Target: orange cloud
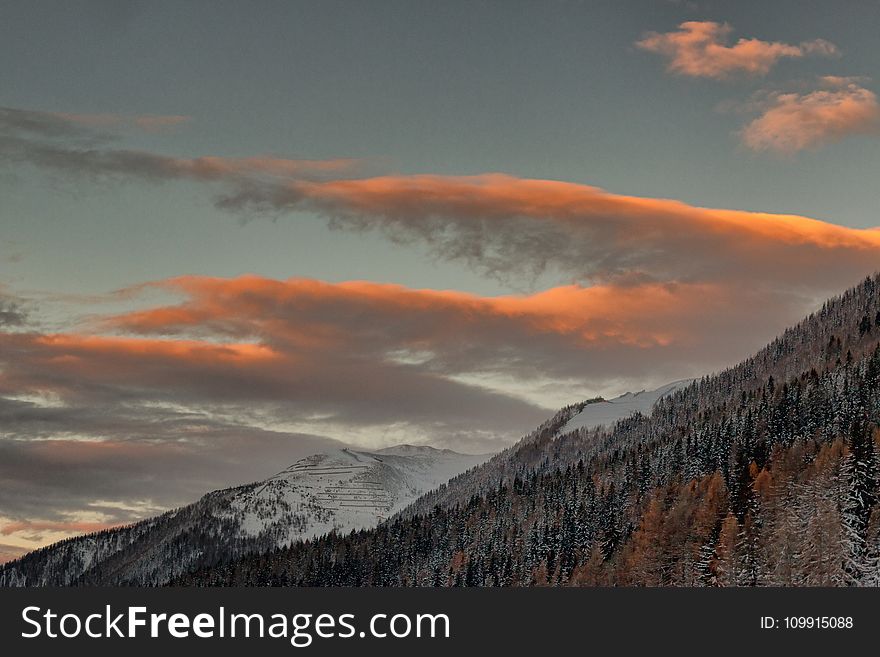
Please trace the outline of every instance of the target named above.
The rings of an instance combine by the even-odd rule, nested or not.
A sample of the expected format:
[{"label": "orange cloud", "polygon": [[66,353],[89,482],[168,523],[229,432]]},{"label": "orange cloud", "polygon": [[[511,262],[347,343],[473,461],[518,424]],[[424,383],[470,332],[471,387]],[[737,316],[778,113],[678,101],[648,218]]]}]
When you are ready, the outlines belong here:
[{"label": "orange cloud", "polygon": [[[549,269],[580,280],[603,282],[637,279],[686,282],[747,280],[760,285],[806,287],[821,285],[823,291],[841,287],[874,270],[880,247],[880,231],[844,227],[801,216],[694,207],[679,201],[619,195],[595,187],[559,181],[524,179],[501,174],[472,176],[402,175],[327,181],[292,181],[273,189],[231,196],[224,201],[226,207],[270,207],[275,210],[310,210],[328,217],[333,227],[359,230],[377,228],[399,242],[421,242],[439,258],[461,261],[498,275],[541,273]],[[819,267],[831,269],[836,280],[831,284]]]},{"label": "orange cloud", "polygon": [[880,130],[880,105],[875,94],[849,78],[829,77],[822,78],[825,88],[806,93],[779,93],[771,95],[762,114],[747,125],[741,132],[743,143],[753,151],[771,151],[787,154],[841,140],[849,136],[875,134]]},{"label": "orange cloud", "polygon": [[285,418],[328,415],[346,422],[392,423],[411,412],[438,422],[451,407],[461,408],[463,397],[477,407],[503,403],[504,386],[499,384],[482,403],[473,388],[456,382],[459,377],[477,376],[511,380],[583,381],[599,391],[608,380],[644,377],[678,378],[748,353],[756,330],[769,337],[791,306],[785,299],[758,320],[742,317],[741,306],[765,301],[773,294],[712,283],[672,284],[649,282],[621,285],[563,286],[532,294],[490,297],[451,291],[423,290],[360,281],[328,283],[306,279],[273,280],[250,275],[233,279],[182,277],[152,284],[184,295],[183,302],[102,318],[94,328],[104,335],[0,333],[0,394],[52,395],[67,403],[160,403],[258,408],[283,402]]},{"label": "orange cloud", "polygon": [[[0,145],[6,159],[72,174],[119,177],[149,181],[190,180],[208,183],[221,190],[217,206],[235,211],[306,212],[322,217],[334,228],[357,230],[376,229],[398,243],[422,243],[436,258],[462,262],[497,277],[533,277],[548,272],[569,281],[618,285],[636,281],[700,283],[733,282],[822,295],[847,285],[874,270],[880,244],[880,231],[846,228],[807,217],[696,207],[676,200],[628,196],[577,183],[519,178],[499,173],[468,176],[419,175],[351,176],[358,160],[295,160],[267,157],[219,158],[215,157],[175,158],[146,152],[84,147],[71,136],[72,125],[51,114],[0,109],[0,131],[10,134]],[[803,98],[793,112],[789,97],[746,131],[747,139],[758,144],[782,124],[801,134],[831,138],[846,131],[865,129],[874,95],[838,80],[835,90]]]},{"label": "orange cloud", "polygon": [[53,357],[60,364],[94,356],[118,358],[135,357],[146,355],[159,359],[174,359],[205,364],[217,363],[223,365],[243,362],[264,361],[270,360],[276,355],[265,346],[257,344],[218,344],[207,342],[172,340],[149,340],[130,338],[67,334],[50,334],[33,337],[33,344],[46,349],[47,353],[59,354]]},{"label": "orange cloud", "polygon": [[0,342],[4,349],[16,349],[15,356],[0,357],[0,394],[15,394],[30,391],[36,394],[50,393],[68,399],[100,393],[107,386],[142,390],[174,385],[174,376],[185,370],[189,374],[191,384],[213,377],[226,377],[261,369],[269,371],[281,360],[281,356],[264,344],[211,341],[151,339],[75,334],[0,333]]},{"label": "orange cloud", "polygon": [[[670,342],[676,334],[684,335],[683,327],[658,329],[657,322],[632,322],[635,316],[691,315],[720,290],[716,286],[647,284],[632,286],[562,286],[535,294],[486,297],[455,291],[415,290],[396,285],[357,281],[332,284],[308,279],[273,280],[255,276],[244,276],[234,279],[183,277],[152,284],[185,293],[189,299],[179,306],[153,308],[108,318],[100,323],[105,328],[147,334],[166,334],[190,331],[240,337],[257,334],[276,349],[281,347],[362,349],[375,338],[388,350],[410,347],[427,349],[444,348],[443,343],[453,344],[480,331],[496,328],[508,335],[534,336],[543,335],[569,339],[574,347],[597,343],[652,345]],[[490,343],[492,335],[483,338]]]},{"label": "orange cloud", "polygon": [[687,76],[722,79],[734,73],[742,73],[750,75],[766,75],[781,58],[799,58],[809,54],[828,56],[837,54],[837,47],[822,39],[804,42],[798,45],[741,38],[733,45],[726,45],[732,26],[711,21],[690,21],[679,24],[679,30],[665,33],[650,32],[635,45],[641,49],[662,55],[669,60],[667,68],[670,72]]},{"label": "orange cloud", "polygon": [[[472,451],[488,451],[504,445],[544,419],[549,409],[597,394],[635,389],[708,372],[743,358],[811,307],[812,299],[736,282],[663,283],[648,281],[560,286],[536,293],[489,296],[358,281],[331,283],[306,279],[275,280],[253,275],[230,279],[188,276],[148,284],[181,297],[176,301],[102,318],[79,333],[0,332],[0,425],[11,440],[0,441],[0,471],[39,473],[40,490],[51,489],[60,501],[69,490],[90,490],[89,499],[129,499],[131,490],[154,490],[167,471],[219,449],[228,468],[253,444],[273,443],[275,455],[331,436],[350,443],[371,444],[392,441],[422,441]],[[6,475],[0,493],[17,517],[41,517],[24,489]],[[103,462],[122,472],[144,462],[161,462],[161,467],[138,469],[139,480],[123,492],[114,476],[92,481]],[[143,299],[136,289],[124,291],[130,304]]]},{"label": "orange cloud", "polygon": [[[634,367],[660,370],[676,361],[686,349],[698,360],[706,334],[728,333],[727,344],[742,352],[742,327],[737,308],[752,294],[765,299],[773,293],[740,291],[738,287],[712,283],[672,284],[648,282],[622,285],[562,286],[533,294],[486,297],[455,291],[415,290],[396,285],[356,281],[332,284],[308,279],[273,280],[255,276],[226,279],[187,276],[150,284],[183,294],[186,299],[178,305],[150,308],[102,319],[97,328],[145,335],[192,336],[224,341],[257,338],[281,358],[297,357],[298,367],[310,370],[309,362],[332,364],[345,356],[386,366],[404,353],[417,354],[424,370],[447,376],[490,372],[519,377],[538,371],[549,377],[590,377],[595,380]],[[788,310],[787,302],[776,307]]]}]

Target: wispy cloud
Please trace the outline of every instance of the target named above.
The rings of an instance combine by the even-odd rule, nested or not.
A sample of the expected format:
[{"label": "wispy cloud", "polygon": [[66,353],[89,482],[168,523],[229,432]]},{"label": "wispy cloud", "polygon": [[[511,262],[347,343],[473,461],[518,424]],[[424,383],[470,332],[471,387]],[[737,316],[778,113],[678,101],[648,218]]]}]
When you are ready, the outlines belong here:
[{"label": "wispy cloud", "polygon": [[60,113],[46,113],[52,116],[56,116],[62,120],[87,127],[105,129],[111,128],[116,129],[129,129],[133,128],[149,132],[160,132],[174,129],[191,121],[191,117],[182,115],[155,115],[151,114],[137,115],[130,115],[106,113],[90,114]]},{"label": "wispy cloud", "polygon": [[88,134],[89,130],[122,129],[137,129],[149,132],[157,132],[175,128],[190,122],[192,117],[181,115],[159,115],[153,114],[131,115],[108,113],[81,113],[53,112],[0,107],[0,133],[25,132],[46,137],[61,137]]},{"label": "wispy cloud", "polygon": [[790,154],[807,149],[812,149],[856,135],[872,135],[880,133],[880,107],[876,94],[861,85],[858,79],[827,76],[820,79],[820,88],[804,93],[772,93],[766,96],[761,103],[761,114],[747,125],[741,132],[742,143],[751,150]]},{"label": "wispy cloud", "polygon": [[690,21],[680,24],[678,30],[662,33],[650,32],[635,44],[644,50],[662,55],[668,60],[668,72],[693,77],[724,79],[734,74],[755,75],[766,75],[782,58],[800,58],[808,55],[833,56],[839,53],[835,45],[822,39],[806,41],[796,45],[779,42],[769,42],[754,38],[740,38],[733,46],[728,43],[733,29],[730,25],[709,21]]},{"label": "wispy cloud", "polygon": [[834,271],[838,280],[850,282],[875,267],[880,231],[848,228],[800,216],[695,207],[678,201],[621,195],[577,183],[516,178],[502,173],[463,177],[424,175],[321,181],[289,181],[279,185],[231,194],[220,201],[222,207],[238,209],[306,210],[327,217],[333,227],[355,230],[377,229],[394,241],[424,243],[437,258],[461,262],[498,276],[527,276],[552,271],[586,283],[640,280],[694,282],[736,280],[777,287],[827,289],[827,271]]},{"label": "wispy cloud", "polygon": [[359,166],[360,162],[351,158],[328,160],[288,159],[269,156],[184,158],[161,155],[145,151],[115,148],[116,136],[105,129],[125,125],[153,128],[163,125],[175,125],[186,117],[119,117],[115,115],[76,115],[7,108],[0,108],[0,161],[7,164],[27,164],[62,174],[98,178],[131,179],[156,182],[187,179],[203,182],[218,182],[249,187],[280,177],[300,177],[306,179],[334,174],[340,175]]}]

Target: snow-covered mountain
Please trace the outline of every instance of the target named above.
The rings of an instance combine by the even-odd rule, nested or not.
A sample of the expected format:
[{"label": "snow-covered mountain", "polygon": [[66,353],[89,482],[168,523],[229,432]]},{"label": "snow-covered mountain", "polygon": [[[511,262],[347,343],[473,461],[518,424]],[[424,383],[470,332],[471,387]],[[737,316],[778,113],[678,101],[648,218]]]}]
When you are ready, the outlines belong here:
[{"label": "snow-covered mountain", "polygon": [[426,492],[487,459],[489,455],[467,455],[421,446],[404,445],[371,452],[342,449],[306,457],[264,481],[209,493],[195,503],[132,525],[79,537],[38,550],[0,568],[0,585],[65,585],[79,582],[99,584],[160,584],[192,568],[210,565],[252,552],[265,552],[298,540],[314,538],[332,531],[346,533],[352,530],[373,527]]},{"label": "snow-covered mountain", "polygon": [[424,493],[435,488],[457,474],[484,461],[489,456],[474,456],[426,447],[404,445],[371,452],[362,452],[346,449],[306,457],[266,481],[240,488],[225,507],[218,510],[219,515],[239,524],[240,535],[255,538],[271,534],[276,545],[286,544],[298,539],[312,538],[332,531],[345,532],[374,526],[402,508]]},{"label": "snow-covered mountain", "polygon": [[651,391],[629,392],[610,400],[600,399],[586,402],[581,411],[573,415],[563,426],[559,431],[561,435],[580,428],[593,429],[603,425],[610,428],[616,421],[627,418],[637,412],[649,415],[658,400],[678,390],[688,386],[693,380],[688,379],[669,383]]}]

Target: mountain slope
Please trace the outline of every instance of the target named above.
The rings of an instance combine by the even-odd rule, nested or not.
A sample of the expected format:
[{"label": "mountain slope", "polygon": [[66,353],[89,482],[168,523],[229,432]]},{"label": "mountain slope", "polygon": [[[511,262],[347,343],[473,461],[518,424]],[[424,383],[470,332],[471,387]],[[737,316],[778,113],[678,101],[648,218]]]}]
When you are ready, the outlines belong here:
[{"label": "mountain slope", "polygon": [[193,504],[134,525],[71,539],[32,553],[0,568],[0,585],[65,585],[75,583],[136,584],[161,584],[191,568],[253,552],[263,553],[301,539],[313,538],[331,531],[341,532],[372,527],[410,503],[416,497],[487,458],[427,447],[399,446],[370,453],[343,449],[304,458],[269,479],[244,486],[212,492]]},{"label": "mountain slope", "polygon": [[880,585],[880,298],[880,277],[874,276],[836,298],[739,365],[689,384],[658,400],[649,416],[639,413],[618,421],[613,427],[565,429],[572,418],[583,412],[586,403],[564,409],[517,445],[426,496],[398,516],[372,530],[296,544],[269,557],[245,558],[178,578],[175,583],[201,585],[531,585],[538,584],[689,585]]},{"label": "mountain slope", "polygon": [[609,400],[599,399],[591,401],[585,404],[580,412],[575,414],[560,428],[559,433],[563,434],[583,428],[594,429],[604,425],[609,427],[619,420],[628,418],[637,413],[650,415],[657,401],[690,384],[693,380],[682,380],[670,383],[650,391],[629,392]]},{"label": "mountain slope", "polygon": [[473,495],[486,493],[496,487],[499,481],[509,481],[515,476],[549,464],[546,447],[561,437],[571,433],[597,429],[603,427],[610,429],[618,422],[640,415],[650,414],[657,402],[691,385],[694,380],[682,380],[666,384],[652,391],[629,392],[610,400],[599,397],[564,407],[548,420],[510,447],[497,454],[482,465],[450,479],[449,483],[427,493],[399,513],[406,517],[430,513],[435,506],[446,508],[466,503]]}]

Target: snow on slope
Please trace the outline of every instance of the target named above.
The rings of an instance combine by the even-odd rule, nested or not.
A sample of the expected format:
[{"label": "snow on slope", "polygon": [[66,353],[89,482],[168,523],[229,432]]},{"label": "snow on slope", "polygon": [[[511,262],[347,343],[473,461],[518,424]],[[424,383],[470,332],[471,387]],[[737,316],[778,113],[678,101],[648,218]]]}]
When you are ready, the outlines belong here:
[{"label": "snow on slope", "polygon": [[420,498],[399,513],[402,518],[411,518],[419,514],[429,514],[436,505],[446,509],[465,504],[473,495],[481,495],[498,486],[500,480],[511,481],[524,471],[541,468],[551,452],[547,450],[546,445],[580,428],[594,429],[602,425],[610,429],[614,423],[637,412],[649,415],[658,400],[690,385],[694,381],[690,379],[669,383],[654,390],[635,393],[630,392],[610,400],[598,399],[579,402],[562,408],[550,418],[513,445],[494,456],[482,465],[454,478],[442,489],[436,488]]},{"label": "snow on slope", "polygon": [[[266,481],[241,488],[219,515],[234,520],[243,536],[256,537],[273,529],[278,546],[299,539],[313,538],[334,530],[342,532],[374,526],[425,493],[465,470],[486,460],[487,456],[464,455],[447,450],[405,445],[372,452],[363,452],[346,449],[306,457]],[[309,517],[306,522],[289,522],[305,515]]]},{"label": "snow on slope", "polygon": [[602,425],[609,427],[618,420],[630,417],[633,413],[638,412],[648,415],[658,400],[690,384],[693,379],[688,379],[670,383],[651,391],[629,392],[610,400],[601,400],[586,404],[581,412],[573,416],[560,430],[560,435],[582,428],[593,429]]}]

